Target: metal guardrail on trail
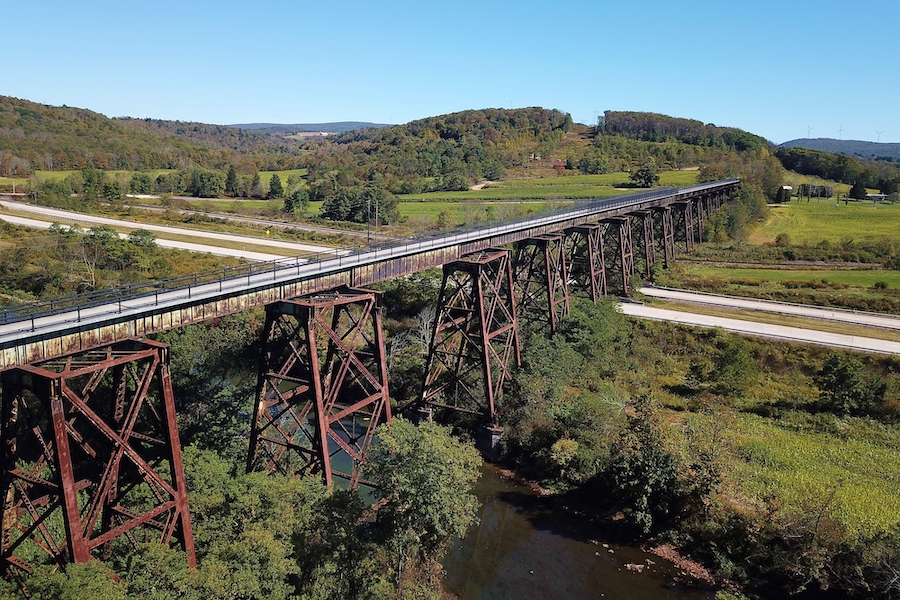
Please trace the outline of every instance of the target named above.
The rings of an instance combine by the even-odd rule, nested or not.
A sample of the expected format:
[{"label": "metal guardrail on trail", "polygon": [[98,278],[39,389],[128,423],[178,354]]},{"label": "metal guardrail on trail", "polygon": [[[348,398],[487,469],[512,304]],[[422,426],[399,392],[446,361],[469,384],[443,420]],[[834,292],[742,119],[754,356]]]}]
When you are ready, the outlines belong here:
[{"label": "metal guardrail on trail", "polygon": [[[209,293],[211,284],[221,292],[242,285],[246,279],[247,286],[263,280],[259,276],[271,273],[274,279],[287,269],[296,270],[296,276],[311,275],[348,266],[362,265],[392,257],[429,250],[517,231],[526,228],[551,224],[555,222],[680,195],[696,193],[737,183],[737,178],[682,188],[664,188],[633,194],[575,202],[573,207],[560,209],[538,216],[517,218],[497,223],[424,234],[409,238],[406,242],[372,249],[355,248],[356,252],[344,256],[321,252],[311,257],[288,257],[271,261],[242,265],[180,277],[133,284],[4,307],[0,312],[0,326],[30,321],[30,325],[13,331],[7,330],[4,335],[35,330],[34,319],[76,311],[72,321],[81,322],[81,310],[109,305],[110,309],[105,314],[122,312],[124,302],[145,298],[149,301],[141,307],[159,305],[160,294],[187,290],[187,295],[181,297],[190,299],[193,289],[204,286],[203,293]],[[91,318],[99,316],[97,312],[91,312]]]}]

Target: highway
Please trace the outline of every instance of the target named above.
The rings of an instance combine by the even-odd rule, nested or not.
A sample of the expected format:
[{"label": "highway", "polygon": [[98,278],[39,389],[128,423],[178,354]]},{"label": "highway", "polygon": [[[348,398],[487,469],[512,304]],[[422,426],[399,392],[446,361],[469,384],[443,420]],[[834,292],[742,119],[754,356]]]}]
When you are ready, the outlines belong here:
[{"label": "highway", "polygon": [[[232,249],[215,246],[161,239],[157,239],[156,243],[159,247],[166,248],[184,250],[193,252],[208,253],[219,256],[227,256],[262,262],[275,260],[283,258],[283,255],[270,254],[239,249]],[[42,229],[50,229],[52,222],[0,214],[0,220],[16,225]],[[127,239],[129,235],[119,232],[119,238]]]},{"label": "highway", "polygon": [[900,354],[900,342],[895,342],[864,337],[832,333],[801,328],[746,321],[731,318],[717,317],[647,306],[639,303],[624,302],[620,304],[622,314],[630,316],[711,328],[720,327],[728,331],[743,334],[804,343],[809,343],[864,352],[887,354]]},{"label": "highway", "polygon": [[2,368],[56,355],[68,348],[82,348],[127,337],[148,335],[155,332],[265,305],[278,300],[333,289],[339,286],[361,286],[449,263],[477,252],[613,217],[689,200],[700,195],[733,189],[739,182],[732,179],[678,189],[666,188],[614,197],[577,202],[573,207],[540,215],[417,237],[389,246],[336,257],[330,247],[328,253],[304,258],[285,258],[247,268],[195,275],[187,278],[100,290],[70,297],[6,307],[0,311],[0,348],[2,352]]},{"label": "highway", "polygon": [[[16,202],[0,201],[0,207],[6,210],[34,214],[36,220],[42,220],[50,223],[61,220],[82,224],[87,226],[104,225],[133,229],[144,229],[162,235],[188,236],[198,238],[279,248],[290,250],[289,254],[314,253],[349,254],[349,251],[336,249],[332,247],[249,236],[206,231],[161,225],[157,225],[109,218]],[[284,254],[270,256],[282,257]],[[1,217],[7,220],[6,216]]]},{"label": "highway", "polygon": [[897,316],[835,308],[804,305],[758,299],[745,298],[649,286],[639,289],[640,293],[646,296],[664,299],[719,306],[740,309],[746,309],[812,318],[896,330],[900,330],[900,317]]},{"label": "highway", "polygon": [[[395,241],[399,238],[378,233],[348,229],[347,230],[306,223],[300,223],[280,221],[237,215],[226,213],[211,212],[189,209],[172,209],[153,205],[131,204],[136,209],[152,212],[163,212],[170,211],[185,215],[201,215],[213,218],[254,225],[259,225],[271,228],[284,229],[293,229],[329,235],[351,237],[385,241]],[[197,200],[195,197],[188,200]]]}]

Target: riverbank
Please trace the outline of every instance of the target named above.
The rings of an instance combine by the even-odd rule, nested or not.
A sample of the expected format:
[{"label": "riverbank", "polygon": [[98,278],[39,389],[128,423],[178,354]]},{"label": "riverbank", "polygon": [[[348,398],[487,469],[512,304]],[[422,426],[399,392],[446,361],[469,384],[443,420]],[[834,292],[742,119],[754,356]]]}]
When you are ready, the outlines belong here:
[{"label": "riverbank", "polygon": [[513,471],[485,463],[482,476],[474,490],[481,504],[478,524],[456,543],[443,562],[445,570],[444,589],[462,600],[493,600],[502,598],[531,599],[561,598],[580,600],[600,598],[656,600],[712,600],[718,587],[711,580],[693,576],[694,570],[685,563],[671,560],[649,551],[658,544],[642,545],[623,522],[594,516],[533,482],[521,479]]}]

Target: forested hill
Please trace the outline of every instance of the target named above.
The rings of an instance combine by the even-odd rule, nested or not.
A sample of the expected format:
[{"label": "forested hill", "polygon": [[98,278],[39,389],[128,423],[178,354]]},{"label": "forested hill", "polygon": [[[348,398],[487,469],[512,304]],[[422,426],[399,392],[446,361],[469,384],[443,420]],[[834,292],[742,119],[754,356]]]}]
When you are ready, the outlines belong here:
[{"label": "forested hill", "polygon": [[676,118],[656,113],[623,111],[606,111],[599,127],[601,133],[609,135],[619,135],[639,140],[653,142],[663,142],[678,141],[696,146],[715,147],[728,147],[739,151],[769,147],[773,145],[764,138],[736,128],[717,126],[690,119]]},{"label": "forested hill", "polygon": [[0,175],[28,175],[34,170],[65,170],[89,167],[104,169],[177,169],[195,166],[222,169],[233,163],[251,165],[258,169],[292,168],[296,160],[297,143],[264,133],[221,126],[146,119],[110,118],[90,110],[63,106],[55,107],[0,95]]},{"label": "forested hill", "polygon": [[323,197],[337,185],[347,186],[360,185],[378,180],[394,192],[411,193],[439,189],[464,191],[473,180],[501,178],[506,169],[522,165],[534,155],[549,156],[558,146],[573,123],[570,115],[560,111],[534,107],[519,109],[489,109],[465,111],[413,121],[406,124],[377,129],[358,130],[331,136],[322,142],[308,142],[316,151],[305,158],[313,193]]},{"label": "forested hill", "polygon": [[900,143],[879,143],[856,140],[838,140],[831,138],[817,138],[813,139],[798,139],[785,142],[779,146],[785,148],[802,148],[869,159],[888,159],[900,162]]}]

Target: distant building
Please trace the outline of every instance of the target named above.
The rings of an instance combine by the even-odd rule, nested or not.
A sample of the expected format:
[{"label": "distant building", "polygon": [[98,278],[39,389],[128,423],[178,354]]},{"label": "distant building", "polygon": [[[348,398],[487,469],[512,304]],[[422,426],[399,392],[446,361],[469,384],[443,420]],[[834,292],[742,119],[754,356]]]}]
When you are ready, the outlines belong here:
[{"label": "distant building", "polygon": [[872,200],[876,202],[881,201],[882,201],[888,198],[888,196],[889,195],[877,193],[879,194],[866,194],[866,198],[869,200]]}]

